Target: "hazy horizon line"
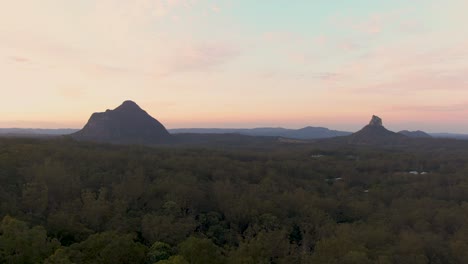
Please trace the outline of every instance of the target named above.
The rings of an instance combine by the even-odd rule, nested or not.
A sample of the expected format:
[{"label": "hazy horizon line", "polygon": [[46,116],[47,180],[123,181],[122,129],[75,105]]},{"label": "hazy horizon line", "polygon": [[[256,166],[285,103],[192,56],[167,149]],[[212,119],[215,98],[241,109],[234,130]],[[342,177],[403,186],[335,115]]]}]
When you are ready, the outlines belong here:
[{"label": "hazy horizon line", "polygon": [[[208,130],[212,129],[227,130],[247,130],[267,128],[278,129],[298,130],[309,127],[318,128],[325,128],[334,131],[354,133],[362,129],[362,127],[357,129],[337,129],[324,126],[316,125],[318,126],[310,125],[298,127],[274,126],[264,126],[242,127],[171,127],[165,126],[166,130],[197,129],[201,129]],[[5,127],[1,126],[0,130],[16,130],[14,129],[23,130],[81,130],[84,126],[80,128],[66,127],[49,128],[41,127]],[[413,132],[416,131],[422,131],[431,134],[453,134],[468,135],[468,132],[454,132],[446,130],[444,131],[439,131],[420,129],[389,129],[390,131],[397,132],[403,131],[405,130]],[[389,128],[384,125],[384,127]]]}]

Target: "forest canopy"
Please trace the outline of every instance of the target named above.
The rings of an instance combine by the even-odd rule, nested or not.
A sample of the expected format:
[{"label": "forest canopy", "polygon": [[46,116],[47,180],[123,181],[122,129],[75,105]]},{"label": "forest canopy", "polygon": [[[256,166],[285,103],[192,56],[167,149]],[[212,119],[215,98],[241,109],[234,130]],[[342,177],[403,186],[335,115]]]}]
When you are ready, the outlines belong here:
[{"label": "forest canopy", "polygon": [[0,139],[0,263],[203,263],[412,263],[468,263],[468,148],[434,148],[430,151],[414,148],[325,147],[313,144],[277,145],[265,149],[177,148],[158,148],[81,143],[66,139]]}]

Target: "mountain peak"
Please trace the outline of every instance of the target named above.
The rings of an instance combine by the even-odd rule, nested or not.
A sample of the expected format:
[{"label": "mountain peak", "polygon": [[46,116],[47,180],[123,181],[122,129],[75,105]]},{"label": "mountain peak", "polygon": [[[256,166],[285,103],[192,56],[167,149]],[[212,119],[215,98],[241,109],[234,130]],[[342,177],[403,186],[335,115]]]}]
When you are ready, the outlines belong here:
[{"label": "mountain peak", "polygon": [[141,109],[135,102],[130,100],[126,100],[119,106],[114,110],[139,110]]},{"label": "mountain peak", "polygon": [[382,127],[383,125],[382,119],[379,117],[375,115],[373,115],[371,121],[369,122],[369,126],[377,126]]},{"label": "mountain peak", "polygon": [[130,100],[126,100],[121,104],[124,105],[129,105],[136,106],[134,105],[138,106],[137,105],[134,101]]},{"label": "mountain peak", "polygon": [[104,142],[117,143],[142,144],[151,143],[164,143],[170,139],[170,135],[163,125],[138,106],[135,102],[128,100],[113,110],[108,110],[104,112],[92,114],[89,120],[83,129],[73,134],[73,137],[80,140],[84,140]]},{"label": "mountain peak", "polygon": [[373,115],[371,120],[368,125],[367,125],[356,133],[354,133],[348,137],[348,142],[353,144],[376,145],[391,145],[400,144],[404,143],[407,136],[390,131],[386,129],[383,125],[382,119],[380,117]]}]

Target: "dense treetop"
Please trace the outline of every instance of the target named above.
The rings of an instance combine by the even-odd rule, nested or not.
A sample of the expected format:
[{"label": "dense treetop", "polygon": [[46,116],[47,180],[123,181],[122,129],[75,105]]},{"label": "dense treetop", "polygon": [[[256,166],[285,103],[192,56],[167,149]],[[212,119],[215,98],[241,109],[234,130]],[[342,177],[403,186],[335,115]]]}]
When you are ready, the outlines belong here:
[{"label": "dense treetop", "polygon": [[468,263],[468,148],[458,144],[401,148],[386,148],[351,146],[340,147],[317,144],[280,144],[259,149],[241,148],[185,148],[118,146],[76,142],[65,139],[0,139],[0,263],[253,263]]}]

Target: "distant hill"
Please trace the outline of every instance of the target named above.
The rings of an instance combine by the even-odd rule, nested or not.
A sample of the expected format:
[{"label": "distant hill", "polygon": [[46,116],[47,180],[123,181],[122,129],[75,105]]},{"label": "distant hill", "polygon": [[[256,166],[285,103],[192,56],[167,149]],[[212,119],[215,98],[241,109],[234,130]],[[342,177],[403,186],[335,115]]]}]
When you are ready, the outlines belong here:
[{"label": "distant hill", "polygon": [[172,134],[183,134],[187,133],[196,134],[236,134],[252,136],[261,136],[282,137],[294,139],[303,139],[301,140],[312,139],[331,138],[333,137],[350,135],[352,132],[339,131],[321,127],[309,127],[298,129],[272,128],[270,127],[263,128],[243,129],[230,129],[208,128],[199,128],[177,129],[171,129],[168,131]]},{"label": "distant hill", "polygon": [[468,140],[468,134],[464,134],[448,133],[431,133],[430,135],[435,138],[446,138],[453,139]]},{"label": "distant hill", "polygon": [[23,135],[66,135],[74,133],[78,131],[78,129],[49,129],[29,128],[0,128],[0,134],[2,135],[6,134]]},{"label": "distant hill", "polygon": [[153,144],[202,145],[206,143],[213,144],[221,143],[235,145],[236,143],[259,142],[271,142],[276,139],[282,142],[297,142],[286,140],[289,139],[304,143],[309,140],[328,139],[335,139],[333,144],[388,144],[393,145],[402,143],[406,144],[410,138],[417,139],[444,138],[451,139],[468,140],[468,134],[442,133],[428,133],[419,130],[415,131],[404,130],[397,133],[388,130],[383,126],[382,121],[379,117],[373,116],[371,122],[361,130],[355,133],[328,129],[323,127],[314,127],[310,126],[299,129],[289,129],[278,127],[268,127],[248,129],[200,128],[166,129],[161,123],[139,107],[135,102],[127,101],[115,109],[100,113],[94,113],[82,130],[74,129],[4,128],[0,128],[0,137],[13,137],[38,138],[67,135],[78,140],[127,144]]},{"label": "distant hill", "polygon": [[397,145],[403,143],[410,138],[402,134],[396,133],[386,129],[383,125],[382,119],[379,117],[374,115],[368,125],[367,125],[360,130],[350,135],[345,137],[337,138],[337,142],[352,144],[365,145]]},{"label": "distant hill", "polygon": [[190,133],[185,134],[176,134],[172,135],[171,145],[176,146],[188,146],[219,147],[240,148],[244,147],[255,148],[259,147],[262,148],[267,147],[271,147],[282,143],[278,137],[264,136],[253,136],[243,135],[235,133],[219,134],[212,134]]},{"label": "distant hill", "polygon": [[106,112],[94,113],[82,130],[72,134],[72,137],[78,140],[127,144],[151,144],[164,143],[171,140],[171,136],[163,125],[159,121],[152,117],[145,111],[138,106],[134,101],[125,101],[120,106],[113,110],[107,110]]},{"label": "distant hill", "polygon": [[423,131],[417,130],[418,131],[414,131],[402,130],[404,131],[400,131],[397,133],[413,138],[431,138],[432,136]]}]

